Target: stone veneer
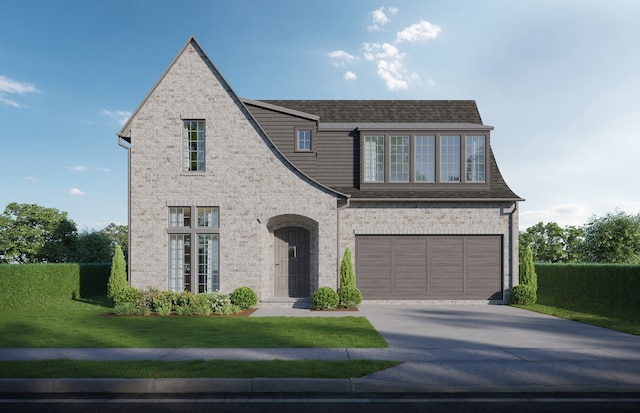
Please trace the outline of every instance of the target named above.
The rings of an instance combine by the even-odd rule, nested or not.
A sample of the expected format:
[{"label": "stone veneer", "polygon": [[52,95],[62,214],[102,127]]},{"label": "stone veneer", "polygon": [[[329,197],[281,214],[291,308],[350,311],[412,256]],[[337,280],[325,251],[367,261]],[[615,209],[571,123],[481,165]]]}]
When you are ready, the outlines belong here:
[{"label": "stone veneer", "polygon": [[[273,298],[274,292],[273,266],[274,261],[273,230],[291,224],[308,227],[316,237],[312,242],[311,290],[320,285],[336,287],[337,195],[314,183],[292,168],[270,144],[228,85],[202,52],[190,41],[147,97],[130,122],[131,137],[130,160],[130,269],[131,285],[140,288],[152,287],[164,290],[168,288],[168,206],[216,206],[220,208],[220,290],[230,292],[238,286],[248,285],[255,289],[261,299]],[[204,119],[206,123],[206,171],[202,173],[182,173],[182,119]]]}]

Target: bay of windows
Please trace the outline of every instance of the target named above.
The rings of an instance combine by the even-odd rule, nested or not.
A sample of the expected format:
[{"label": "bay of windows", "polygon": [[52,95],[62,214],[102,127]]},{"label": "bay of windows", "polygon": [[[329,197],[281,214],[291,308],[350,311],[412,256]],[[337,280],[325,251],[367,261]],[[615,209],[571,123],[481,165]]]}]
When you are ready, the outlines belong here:
[{"label": "bay of windows", "polygon": [[452,134],[448,135],[427,135],[379,135],[363,136],[363,183],[420,183],[424,182],[457,183],[464,182],[469,183],[486,182],[486,137],[471,135],[464,136]]},{"label": "bay of windows", "polygon": [[[180,291],[184,290],[196,293],[211,292],[219,289],[219,207],[170,207],[168,231],[169,235],[169,289],[173,291]],[[195,221],[191,218],[195,216]]]}]

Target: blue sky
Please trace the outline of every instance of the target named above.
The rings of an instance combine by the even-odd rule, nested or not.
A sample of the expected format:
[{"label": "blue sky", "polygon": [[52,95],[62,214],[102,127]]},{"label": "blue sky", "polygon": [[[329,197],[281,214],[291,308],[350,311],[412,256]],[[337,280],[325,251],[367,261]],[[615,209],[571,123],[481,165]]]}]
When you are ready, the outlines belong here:
[{"label": "blue sky", "polygon": [[268,0],[170,1],[166,0],[22,1],[0,0],[0,209],[10,202],[33,203],[66,211],[82,230],[100,229],[112,222],[127,223],[126,151],[118,146],[116,134],[190,37],[194,36],[240,96],[253,99],[476,99],[485,124],[495,126],[490,140],[504,178],[517,194],[527,199],[520,207],[521,229],[542,221],[576,226],[616,208],[632,214],[640,212],[640,186],[637,180],[640,149],[640,69],[640,2],[629,0],[442,1]]}]

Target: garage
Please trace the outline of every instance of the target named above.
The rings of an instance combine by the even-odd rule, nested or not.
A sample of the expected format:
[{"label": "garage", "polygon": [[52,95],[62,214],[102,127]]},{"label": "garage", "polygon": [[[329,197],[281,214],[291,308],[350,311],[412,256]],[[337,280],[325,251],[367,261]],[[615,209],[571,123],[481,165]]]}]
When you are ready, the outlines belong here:
[{"label": "garage", "polygon": [[442,236],[434,235],[356,235],[356,250],[355,257],[357,285],[366,300],[475,300],[502,299],[502,236],[492,235]]}]

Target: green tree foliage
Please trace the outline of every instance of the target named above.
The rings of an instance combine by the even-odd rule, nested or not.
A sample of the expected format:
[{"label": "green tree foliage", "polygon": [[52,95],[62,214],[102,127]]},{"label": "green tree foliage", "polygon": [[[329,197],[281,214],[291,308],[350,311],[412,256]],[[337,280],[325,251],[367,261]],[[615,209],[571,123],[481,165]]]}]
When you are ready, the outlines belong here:
[{"label": "green tree foliage", "polygon": [[640,214],[634,215],[629,215],[619,210],[617,210],[612,213],[608,213],[603,217],[592,217],[585,226],[585,235],[582,249],[584,261],[594,263],[622,263],[635,264],[640,263]]},{"label": "green tree foliage", "polygon": [[99,232],[95,231],[91,232],[85,231],[78,235],[76,247],[76,262],[83,263],[107,263],[111,261],[113,256],[112,247],[112,240],[101,231]]},{"label": "green tree foliage", "polygon": [[520,234],[520,244],[521,248],[530,247],[533,253],[534,261],[554,263],[559,262],[576,262],[580,260],[579,247],[581,243],[583,234],[582,228],[572,227],[561,228],[557,223],[553,222],[545,224],[540,222]]},{"label": "green tree foliage", "polygon": [[68,218],[66,212],[62,212],[54,208],[47,208],[33,204],[26,204],[10,203],[0,217],[0,261],[5,262],[30,263],[47,262],[72,262],[75,254],[76,224]]},{"label": "green tree foliage", "polygon": [[537,290],[537,275],[535,270],[535,266],[533,258],[533,253],[530,247],[527,246],[520,254],[519,261],[519,280],[520,284],[529,285],[535,293]]},{"label": "green tree foliage", "polygon": [[126,266],[123,253],[120,246],[116,246],[114,255],[112,259],[111,271],[107,286],[107,296],[116,305],[120,304],[123,300],[123,297],[127,294],[129,289],[133,288],[128,285],[126,274]]},{"label": "green tree foliage", "polygon": [[124,255],[126,261],[128,261],[128,227],[125,225],[119,225],[114,223],[110,223],[107,227],[100,231],[100,233],[108,237],[111,241],[112,254],[115,250],[115,246],[120,245]]},{"label": "green tree foliage", "polygon": [[356,287],[355,273],[353,268],[351,251],[349,247],[346,247],[344,255],[340,267],[340,287]]}]

